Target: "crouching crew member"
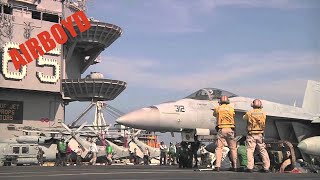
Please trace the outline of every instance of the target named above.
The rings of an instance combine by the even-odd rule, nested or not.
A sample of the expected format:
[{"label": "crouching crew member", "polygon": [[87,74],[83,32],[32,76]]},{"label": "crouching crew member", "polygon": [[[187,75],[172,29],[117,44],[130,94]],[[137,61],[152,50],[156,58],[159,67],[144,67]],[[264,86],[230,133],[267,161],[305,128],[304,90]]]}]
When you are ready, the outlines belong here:
[{"label": "crouching crew member", "polygon": [[232,169],[233,171],[237,171],[236,165],[237,159],[237,152],[235,136],[235,123],[234,119],[235,117],[235,113],[234,108],[229,105],[229,100],[227,96],[222,96],[219,102],[220,106],[214,109],[214,111],[213,115],[216,116],[217,122],[217,127],[216,127],[218,132],[217,137],[215,153],[216,155],[216,159],[215,170],[218,171],[220,170],[222,155],[222,150],[224,146],[224,142],[226,141],[230,150],[231,155]]},{"label": "crouching crew member", "polygon": [[248,134],[246,139],[247,149],[247,157],[248,161],[247,168],[248,173],[253,171],[254,163],[254,153],[256,146],[257,146],[263,162],[263,172],[269,172],[270,162],[267,150],[266,149],[266,143],[265,145],[263,138],[264,140],[263,134],[264,134],[266,119],[266,114],[262,111],[263,105],[262,107],[262,103],[259,99],[255,99],[250,106],[254,109],[249,111],[243,116],[243,119],[247,121],[247,128]]},{"label": "crouching crew member", "polygon": [[286,150],[284,159],[280,167],[280,172],[282,173],[287,172],[285,173],[295,172],[299,172],[299,171],[292,162],[291,160],[292,158],[290,151],[287,151]]},{"label": "crouching crew member", "polygon": [[239,144],[237,150],[239,162],[239,171],[244,172],[247,167],[247,148],[245,143],[246,139],[245,135],[244,137],[243,137],[239,140]]}]

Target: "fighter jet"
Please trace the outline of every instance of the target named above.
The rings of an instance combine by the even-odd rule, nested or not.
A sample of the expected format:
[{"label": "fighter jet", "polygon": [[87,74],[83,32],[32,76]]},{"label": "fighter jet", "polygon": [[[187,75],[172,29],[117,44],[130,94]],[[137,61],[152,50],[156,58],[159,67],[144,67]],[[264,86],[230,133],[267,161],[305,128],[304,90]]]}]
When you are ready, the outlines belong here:
[{"label": "fighter jet", "polygon": [[[250,105],[254,99],[240,96],[224,90],[215,88],[203,88],[182,99],[151,106],[131,112],[117,119],[116,122],[123,125],[139,129],[144,129],[149,131],[164,132],[181,132],[182,140],[192,140],[193,136],[214,135],[217,133],[215,129],[216,125],[216,119],[213,115],[213,110],[218,104],[219,99],[223,94],[229,97],[230,103],[234,108],[236,112],[235,123],[236,121],[236,132],[237,136],[244,136],[247,134],[246,123],[242,118],[246,111],[252,109]],[[302,107],[291,106],[264,100],[262,100],[263,106],[263,110],[267,113],[267,118],[265,134],[265,139],[271,141],[286,141],[290,142],[296,147],[298,143],[308,138],[320,135],[320,82],[308,80],[307,86]],[[315,140],[304,142],[308,145],[298,145],[305,154],[310,154],[310,150],[320,152],[319,148],[313,148]]]}]

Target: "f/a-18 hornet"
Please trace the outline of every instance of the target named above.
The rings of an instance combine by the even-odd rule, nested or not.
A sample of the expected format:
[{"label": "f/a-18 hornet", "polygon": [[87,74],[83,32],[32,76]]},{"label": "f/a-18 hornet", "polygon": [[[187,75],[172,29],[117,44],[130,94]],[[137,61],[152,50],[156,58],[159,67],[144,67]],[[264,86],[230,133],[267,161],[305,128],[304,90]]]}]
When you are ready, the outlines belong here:
[{"label": "f/a-18 hornet", "polygon": [[[229,96],[230,103],[234,108],[236,112],[235,123],[236,121],[236,136],[244,136],[247,134],[246,123],[242,118],[246,111],[251,109],[250,105],[254,99],[240,96],[224,90],[213,88],[204,88],[193,93],[185,98],[175,101],[168,102],[140,109],[129,113],[117,119],[117,123],[134,128],[160,132],[181,132],[182,139],[186,141],[192,141],[194,136],[202,137],[216,134],[216,119],[213,115],[213,110],[218,104],[219,98],[223,95]],[[310,158],[310,156],[320,156],[320,150],[320,82],[308,80],[302,107],[291,106],[268,101],[262,99],[263,109],[267,115],[267,121],[264,135],[266,142],[277,143],[279,144],[288,143],[295,152],[297,158]]]}]

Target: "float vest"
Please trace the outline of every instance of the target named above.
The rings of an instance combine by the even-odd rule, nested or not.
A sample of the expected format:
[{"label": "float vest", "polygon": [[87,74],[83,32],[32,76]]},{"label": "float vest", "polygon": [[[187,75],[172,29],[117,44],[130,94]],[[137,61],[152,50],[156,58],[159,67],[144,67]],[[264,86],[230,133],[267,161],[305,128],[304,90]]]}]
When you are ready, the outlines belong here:
[{"label": "float vest", "polygon": [[237,150],[239,162],[240,162],[240,166],[242,166],[246,167],[247,165],[247,147],[243,145],[240,145]]},{"label": "float vest", "polygon": [[58,148],[59,152],[64,153],[66,153],[67,149],[67,146],[65,142],[60,141],[58,144]]},{"label": "float vest", "polygon": [[260,134],[264,133],[265,126],[266,120],[266,114],[260,109],[254,109],[248,112],[247,113],[248,118],[247,123],[247,129],[249,134]]},{"label": "float vest", "polygon": [[171,153],[175,153],[175,151],[176,151],[174,146],[170,146],[169,149],[170,154]]},{"label": "float vest", "polygon": [[217,124],[218,128],[234,128],[235,126],[234,117],[235,113],[233,108],[231,106],[224,104],[222,104],[222,105],[216,108],[215,110],[217,118]]},{"label": "float vest", "polygon": [[113,151],[111,146],[108,146],[107,149],[107,153],[109,154],[113,153],[111,152]]}]

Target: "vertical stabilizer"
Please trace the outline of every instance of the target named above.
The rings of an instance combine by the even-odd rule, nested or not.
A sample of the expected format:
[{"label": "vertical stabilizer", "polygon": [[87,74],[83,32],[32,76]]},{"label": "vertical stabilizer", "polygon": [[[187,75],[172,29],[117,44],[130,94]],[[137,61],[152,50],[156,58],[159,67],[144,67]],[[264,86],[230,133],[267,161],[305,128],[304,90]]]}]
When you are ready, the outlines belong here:
[{"label": "vertical stabilizer", "polygon": [[307,85],[303,102],[302,107],[304,109],[308,112],[316,114],[319,114],[320,112],[320,82],[309,80],[308,81]]}]

